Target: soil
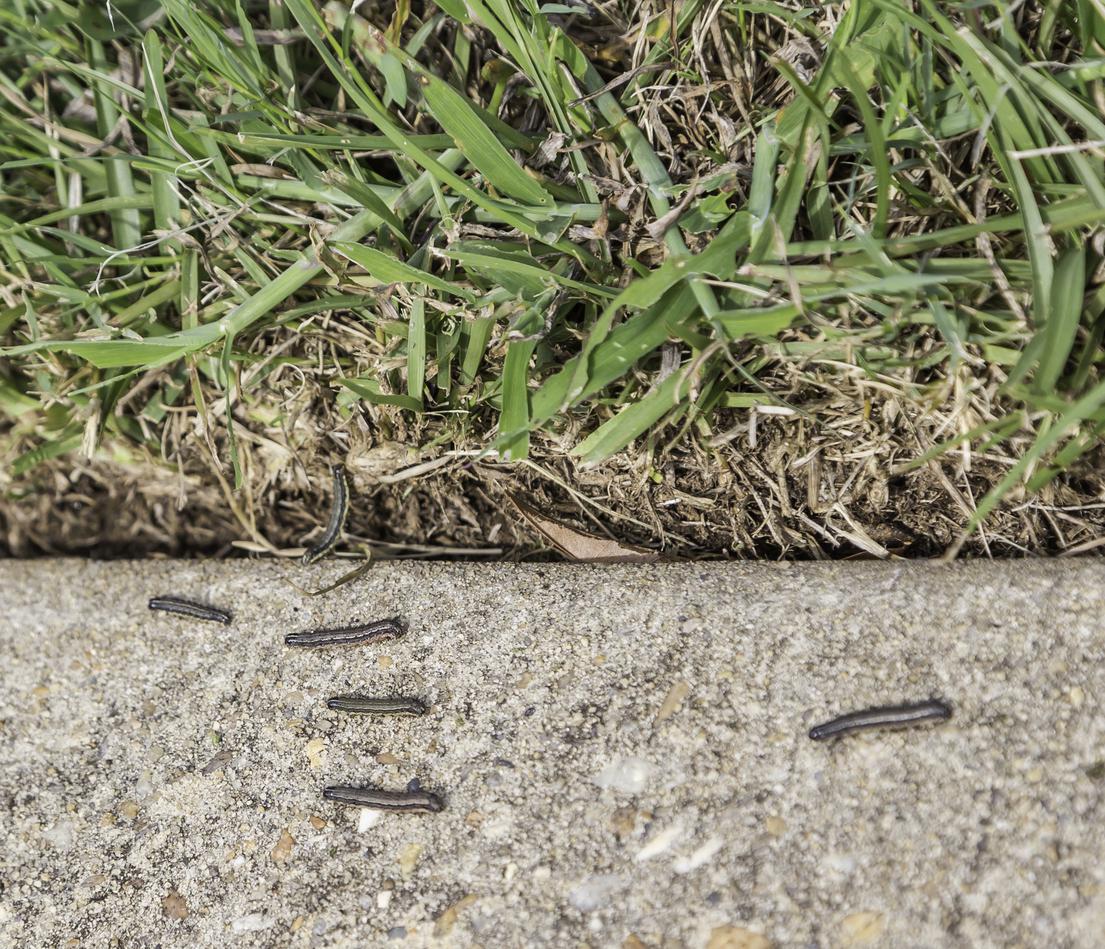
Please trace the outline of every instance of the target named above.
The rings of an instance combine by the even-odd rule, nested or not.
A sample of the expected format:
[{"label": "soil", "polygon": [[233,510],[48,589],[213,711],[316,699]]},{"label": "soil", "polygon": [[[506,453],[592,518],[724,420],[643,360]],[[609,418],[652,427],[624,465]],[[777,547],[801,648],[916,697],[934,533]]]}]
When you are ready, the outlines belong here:
[{"label": "soil", "polygon": [[278,464],[262,455],[281,446],[240,442],[244,487],[235,493],[229,464],[213,469],[203,438],[187,437],[177,447],[178,471],[147,460],[55,459],[36,467],[33,476],[10,483],[0,502],[0,552],[8,556],[77,554],[95,557],[296,555],[322,532],[333,496],[328,464],[345,462],[353,497],[341,551],[355,552],[367,543],[376,557],[559,558],[510,502],[514,498],[569,527],[649,548],[666,557],[833,559],[860,557],[935,557],[962,547],[963,555],[1015,556],[1096,550],[1105,534],[1105,500],[1100,451],[1032,498],[1014,495],[964,542],[962,534],[975,503],[1007,470],[1007,460],[972,456],[969,472],[959,452],[907,471],[935,421],[871,410],[861,403],[850,418],[839,413],[827,423],[757,415],[753,446],[747,411],[726,412],[729,428],[707,440],[691,432],[666,447],[641,442],[597,468],[581,469],[551,436],[535,438],[529,463],[503,464],[487,460],[471,445],[419,450],[352,425],[330,437],[331,451],[312,441],[310,453],[288,449]]}]

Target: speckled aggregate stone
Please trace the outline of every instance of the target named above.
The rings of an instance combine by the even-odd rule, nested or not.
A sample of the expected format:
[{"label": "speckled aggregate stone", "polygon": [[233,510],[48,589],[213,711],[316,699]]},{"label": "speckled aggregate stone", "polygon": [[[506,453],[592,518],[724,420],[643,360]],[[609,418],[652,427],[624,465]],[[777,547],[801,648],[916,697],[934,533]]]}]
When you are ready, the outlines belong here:
[{"label": "speckled aggregate stone", "polygon": [[[42,561],[0,563],[0,946],[636,947],[1105,946],[1105,716],[1105,569],[1091,561],[942,566],[920,564],[563,566],[378,564],[363,579],[312,599],[288,583],[314,588],[345,572],[345,564]],[[812,743],[808,727],[845,711],[931,697],[948,699],[956,713],[946,725]],[[323,801],[325,784],[357,783],[401,790],[413,776],[447,800],[441,815],[380,815]],[[403,639],[365,648],[300,651],[283,646],[285,632],[400,615],[411,627]],[[327,710],[327,696],[356,692],[419,697],[431,708],[422,718],[354,717]],[[147,598],[169,592],[233,610],[229,628],[148,611]]]}]

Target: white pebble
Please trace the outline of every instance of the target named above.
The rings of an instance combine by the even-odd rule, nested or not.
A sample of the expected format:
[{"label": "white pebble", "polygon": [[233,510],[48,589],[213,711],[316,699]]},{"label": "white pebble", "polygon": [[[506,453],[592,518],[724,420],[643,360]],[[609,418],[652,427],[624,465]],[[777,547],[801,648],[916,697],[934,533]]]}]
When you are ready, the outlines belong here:
[{"label": "white pebble", "polygon": [[51,828],[43,831],[41,836],[57,850],[64,852],[71,850],[74,844],[74,824],[70,821],[64,820],[59,822]]},{"label": "white pebble", "polygon": [[657,834],[647,842],[638,853],[635,858],[637,862],[643,862],[665,852],[683,835],[684,829],[682,822],[677,822],[671,826]]},{"label": "white pebble", "polygon": [[626,880],[621,876],[613,874],[593,875],[575,887],[569,894],[569,900],[574,907],[584,912],[589,912],[597,909],[604,904],[609,896],[626,886]]},{"label": "white pebble", "polygon": [[634,795],[644,790],[651,776],[652,766],[642,758],[628,757],[615,760],[593,778],[594,783],[605,789],[615,789]]},{"label": "white pebble", "polygon": [[687,857],[676,860],[673,866],[677,873],[684,874],[691,872],[709,861],[721,850],[724,845],[723,839],[716,837],[711,837]]},{"label": "white pebble", "polygon": [[239,933],[254,932],[266,929],[272,924],[272,920],[268,917],[260,913],[254,913],[234,919],[231,924],[232,931]]},{"label": "white pebble", "polygon": [[838,852],[829,854],[824,858],[823,862],[828,868],[842,875],[849,875],[855,871],[857,864],[855,857],[851,854]]},{"label": "white pebble", "polygon": [[382,816],[381,812],[367,808],[361,808],[358,823],[358,832],[365,833],[376,825]]},{"label": "white pebble", "polygon": [[388,908],[392,899],[393,894],[393,890],[382,890],[377,895],[377,905],[379,909],[383,910]]}]

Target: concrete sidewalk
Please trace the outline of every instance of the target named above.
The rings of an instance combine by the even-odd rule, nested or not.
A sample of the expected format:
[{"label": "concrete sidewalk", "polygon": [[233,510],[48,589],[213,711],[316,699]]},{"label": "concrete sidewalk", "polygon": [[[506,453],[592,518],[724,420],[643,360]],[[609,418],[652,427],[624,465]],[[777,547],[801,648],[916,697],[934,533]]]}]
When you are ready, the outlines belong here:
[{"label": "concrete sidewalk", "polygon": [[[1105,942],[1105,571],[1098,560],[945,567],[924,564],[561,566],[380,564],[361,580],[319,598],[301,595],[287,580],[315,589],[344,572],[345,564],[0,562],[4,609],[0,623],[0,946],[607,946],[778,947],[1102,946]],[[937,696],[954,705],[954,719],[940,726],[812,743],[808,727],[844,711]],[[447,800],[443,814],[377,815],[323,801],[322,786],[352,782],[401,790],[413,776]],[[410,624],[406,638],[366,648],[302,652],[284,647],[283,633],[393,615]],[[327,696],[355,692],[418,696],[433,707],[423,718],[354,718],[326,710]],[[232,609],[229,628],[148,611],[147,598],[170,592]]]}]

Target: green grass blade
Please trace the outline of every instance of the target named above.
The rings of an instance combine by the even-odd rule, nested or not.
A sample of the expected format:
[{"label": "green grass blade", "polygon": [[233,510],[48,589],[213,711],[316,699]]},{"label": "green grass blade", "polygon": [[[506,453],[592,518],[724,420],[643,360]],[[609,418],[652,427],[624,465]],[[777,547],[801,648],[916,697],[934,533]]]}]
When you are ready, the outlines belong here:
[{"label": "green grass blade", "polygon": [[1060,442],[1098,412],[1105,403],[1105,382],[1100,382],[1057,418],[1045,434],[1036,438],[1031,446],[979,503],[967,526],[968,532],[976,529],[997,506],[1005,496],[1023,477],[1026,472]]},{"label": "green grass blade", "polygon": [[535,340],[515,340],[509,344],[503,370],[502,389],[502,409],[499,426],[500,437],[497,446],[503,461],[519,461],[527,458],[529,451],[529,429],[530,417],[528,385],[529,363],[536,345]]},{"label": "green grass blade", "polygon": [[613,418],[603,424],[573,449],[572,453],[580,458],[581,462],[586,465],[596,464],[626,447],[629,443],[650,429],[687,397],[691,381],[686,378],[686,370],[677,370],[638,401],[624,408]]},{"label": "green grass blade", "polygon": [[445,82],[429,73],[422,75],[422,93],[432,116],[451,137],[470,163],[481,172],[490,184],[502,193],[529,204],[549,206],[554,203],[554,198],[519,166],[479,117],[469,103]]},{"label": "green grass blade", "polygon": [[475,299],[471,291],[437,277],[368,246],[347,241],[331,240],[330,245],[337,252],[365,269],[368,274],[384,284],[420,284],[471,302]]},{"label": "green grass blade", "polygon": [[1039,331],[1044,337],[1040,362],[1035,379],[1035,385],[1038,391],[1045,393],[1053,391],[1071,355],[1083,310],[1086,275],[1086,253],[1083,247],[1075,245],[1068,248],[1060,258],[1052,287],[1052,295],[1046,321]]},{"label": "green grass blade", "polygon": [[427,347],[424,300],[417,296],[412,303],[407,341],[407,387],[408,395],[422,404],[425,379]]}]

